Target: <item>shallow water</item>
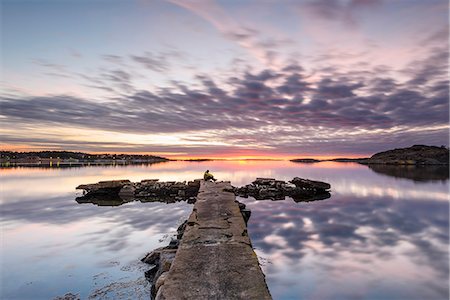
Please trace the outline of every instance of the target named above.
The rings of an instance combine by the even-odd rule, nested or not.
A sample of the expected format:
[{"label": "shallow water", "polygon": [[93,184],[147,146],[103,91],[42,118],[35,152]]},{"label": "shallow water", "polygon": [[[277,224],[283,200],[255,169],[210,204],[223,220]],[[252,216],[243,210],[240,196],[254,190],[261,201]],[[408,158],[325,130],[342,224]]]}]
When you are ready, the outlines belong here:
[{"label": "shallow water", "polygon": [[192,206],[183,202],[174,204],[133,202],[111,207],[77,203],[75,187],[80,184],[115,179],[129,179],[133,181],[158,177],[162,181],[177,180],[181,181],[199,178],[206,169],[210,169],[218,179],[230,180],[236,186],[247,184],[259,176],[288,180],[296,176],[329,182],[332,186],[332,197],[321,201],[297,203],[290,199],[278,201],[247,199],[239,198],[253,211],[249,223],[249,233],[265,273],[268,285],[274,299],[448,299],[449,259],[449,188],[448,171],[425,168],[419,169],[403,168],[373,169],[354,163],[335,163],[299,164],[282,161],[209,161],[205,162],[172,162],[150,165],[124,166],[104,166],[77,168],[17,168],[1,169],[1,215],[2,249],[1,299],[51,299],[69,292],[80,295],[82,299],[148,299],[150,287],[142,276],[147,267],[138,260],[154,248],[166,245],[179,224],[190,214]]}]

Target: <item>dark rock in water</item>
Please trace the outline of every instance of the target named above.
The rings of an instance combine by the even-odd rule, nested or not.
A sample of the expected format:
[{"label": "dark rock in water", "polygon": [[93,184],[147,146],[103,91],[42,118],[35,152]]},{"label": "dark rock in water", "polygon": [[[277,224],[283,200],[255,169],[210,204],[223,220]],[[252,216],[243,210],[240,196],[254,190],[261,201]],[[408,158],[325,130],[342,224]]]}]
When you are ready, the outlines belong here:
[{"label": "dark rock in water", "polygon": [[364,164],[385,164],[408,165],[449,165],[449,149],[445,147],[441,147],[421,145],[415,145],[408,148],[401,148],[377,153],[364,162]]},{"label": "dark rock in water", "polygon": [[274,184],[276,180],[273,178],[256,178],[256,180],[252,182],[254,183],[252,184],[259,185],[265,185],[270,186]]},{"label": "dark rock in water", "polygon": [[88,184],[80,185],[75,189],[80,189],[86,191],[87,193],[94,194],[117,194],[122,188],[124,186],[131,183],[129,180],[114,180],[110,181],[101,181],[97,183],[93,184]]},{"label": "dark rock in water", "polygon": [[161,284],[159,281],[163,280],[165,274],[170,268],[172,264],[176,254],[177,248],[164,247],[156,249],[148,254],[141,260],[145,263],[153,265],[145,274],[146,278],[152,283],[151,292],[152,299],[156,294],[157,290]]},{"label": "dark rock in water", "polygon": [[236,202],[239,206],[240,211],[242,215],[246,225],[247,225],[249,218],[250,220],[251,214],[251,210],[246,208],[246,206],[245,204],[240,202],[236,200]]},{"label": "dark rock in water", "polygon": [[151,282],[153,281],[158,270],[158,266],[156,264],[154,265],[148,270],[144,273],[146,278],[149,282]]},{"label": "dark rock in water", "polygon": [[181,240],[181,239],[183,235],[187,224],[187,220],[183,222],[177,229],[177,239],[180,240]]},{"label": "dark rock in water", "polygon": [[296,177],[290,183],[272,178],[258,178],[250,184],[242,187],[234,187],[233,190],[235,194],[242,197],[246,197],[250,196],[255,198],[257,200],[263,200],[267,199],[274,200],[284,200],[286,196],[294,198],[296,202],[303,201],[322,200],[330,197],[329,189],[331,188],[330,184],[323,182],[304,179]]},{"label": "dark rock in water", "polygon": [[123,199],[134,199],[134,197],[136,189],[133,184],[125,184],[120,190],[118,194],[119,197]]},{"label": "dark rock in water", "polygon": [[159,248],[154,250],[146,255],[141,261],[148,264],[153,265],[150,269],[145,272],[145,276],[148,281],[152,284],[151,291],[151,295],[152,299],[154,299],[159,288],[163,283],[165,276],[169,270],[175,258],[177,250],[187,224],[187,220],[178,227],[177,232],[177,239],[172,239],[168,246]]},{"label": "dark rock in water", "polygon": [[166,248],[158,248],[151,252],[146,255],[141,261],[148,264],[157,264],[157,263],[159,260],[160,256],[160,252]]},{"label": "dark rock in water", "polygon": [[325,190],[330,189],[331,185],[327,183],[319,181],[315,181],[306,179],[298,178],[300,177],[296,177],[289,182],[293,183],[297,188],[306,189]]},{"label": "dark rock in water", "polygon": [[142,202],[158,202],[173,203],[179,201],[188,201],[188,203],[194,203],[200,186],[200,179],[187,182],[177,182],[173,181],[165,182],[161,182],[157,179],[147,179],[137,183],[133,183],[128,180],[108,181],[104,181],[94,184],[79,185],[76,189],[82,189],[85,193],[83,197],[78,197],[76,202],[83,203],[93,203],[99,205],[108,205],[107,202],[112,206],[120,205],[127,202],[138,200]]}]

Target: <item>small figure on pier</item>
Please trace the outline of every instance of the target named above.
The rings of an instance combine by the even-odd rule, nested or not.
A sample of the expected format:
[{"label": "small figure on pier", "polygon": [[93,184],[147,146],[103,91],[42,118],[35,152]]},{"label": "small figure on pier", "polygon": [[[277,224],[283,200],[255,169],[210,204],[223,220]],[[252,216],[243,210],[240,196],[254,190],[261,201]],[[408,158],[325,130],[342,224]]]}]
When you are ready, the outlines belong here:
[{"label": "small figure on pier", "polygon": [[211,180],[215,182],[217,179],[214,178],[213,174],[210,173],[208,169],[204,174],[204,180],[207,181]]}]

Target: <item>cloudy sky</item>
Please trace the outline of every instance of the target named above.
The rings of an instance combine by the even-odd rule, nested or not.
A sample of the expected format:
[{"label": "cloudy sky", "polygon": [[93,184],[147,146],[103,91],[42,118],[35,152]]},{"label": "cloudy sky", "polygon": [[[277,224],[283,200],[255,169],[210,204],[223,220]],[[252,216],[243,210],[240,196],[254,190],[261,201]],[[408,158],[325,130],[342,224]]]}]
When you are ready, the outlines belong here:
[{"label": "cloudy sky", "polygon": [[449,86],[448,67],[449,47],[448,0],[287,0],[283,1],[153,0],[2,0],[1,48],[2,64],[0,115],[0,147],[7,150],[68,150],[92,152],[151,153],[174,157],[295,157],[366,156],[381,150],[418,144],[449,145]]}]

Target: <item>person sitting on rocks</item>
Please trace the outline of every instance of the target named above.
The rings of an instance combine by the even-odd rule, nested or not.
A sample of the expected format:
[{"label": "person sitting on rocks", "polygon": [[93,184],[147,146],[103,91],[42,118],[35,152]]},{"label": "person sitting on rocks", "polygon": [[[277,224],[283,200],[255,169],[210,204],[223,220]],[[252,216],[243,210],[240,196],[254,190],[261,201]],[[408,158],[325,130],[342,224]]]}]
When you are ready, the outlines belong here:
[{"label": "person sitting on rocks", "polygon": [[213,174],[210,173],[208,169],[204,174],[204,180],[207,181],[211,180],[215,182],[217,179],[214,178]]}]

